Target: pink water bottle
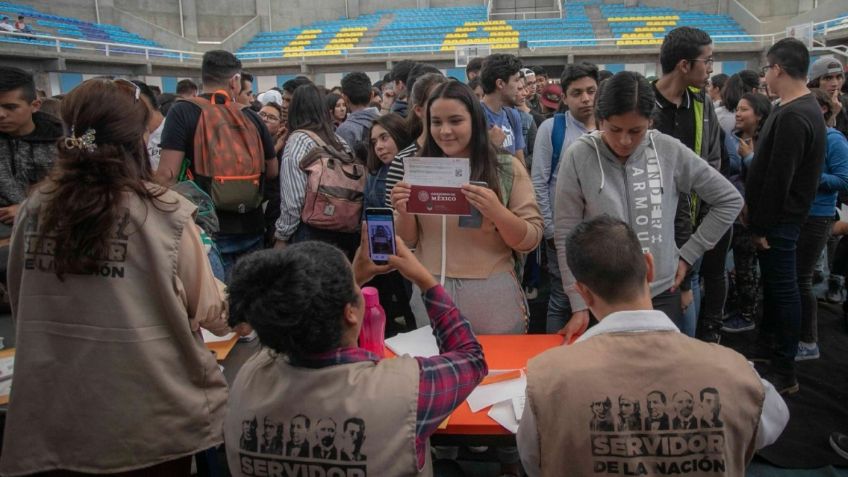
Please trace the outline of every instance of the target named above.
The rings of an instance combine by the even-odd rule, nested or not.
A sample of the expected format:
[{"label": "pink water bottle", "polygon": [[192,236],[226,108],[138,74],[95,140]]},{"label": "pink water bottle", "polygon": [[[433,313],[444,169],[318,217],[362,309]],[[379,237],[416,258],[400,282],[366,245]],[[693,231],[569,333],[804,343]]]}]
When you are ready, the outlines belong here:
[{"label": "pink water bottle", "polygon": [[362,292],[365,304],[365,311],[359,339],[359,347],[368,350],[380,357],[384,357],[384,337],[386,321],[386,315],[384,310],[380,304],[378,290],[373,287],[363,287]]}]

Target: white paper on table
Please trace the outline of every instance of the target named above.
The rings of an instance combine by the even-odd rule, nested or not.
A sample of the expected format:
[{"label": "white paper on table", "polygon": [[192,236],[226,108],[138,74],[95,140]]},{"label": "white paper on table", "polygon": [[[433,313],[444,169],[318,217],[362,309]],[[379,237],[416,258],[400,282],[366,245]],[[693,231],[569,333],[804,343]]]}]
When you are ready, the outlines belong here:
[{"label": "white paper on table", "polygon": [[205,343],[209,343],[227,341],[231,340],[235,335],[234,331],[223,336],[217,336],[205,329],[201,328],[202,336]]},{"label": "white paper on table", "polygon": [[0,359],[0,380],[10,379],[13,373],[14,361],[14,355],[9,357]]},{"label": "white paper on table", "polygon": [[513,398],[525,396],[527,383],[526,376],[522,371],[521,377],[488,385],[480,385],[468,396],[467,401],[472,412],[477,412],[484,408],[500,402],[507,401],[509,409],[512,414],[511,401]]},{"label": "white paper on table", "polygon": [[439,355],[439,348],[431,326],[429,325],[407,333],[402,333],[385,340],[386,346],[398,356],[408,355],[412,357],[429,357]]},{"label": "white paper on table", "polygon": [[526,394],[519,397],[512,398],[512,405],[514,413],[516,419],[520,421],[524,411],[526,399]]},{"label": "white paper on table", "polygon": [[468,158],[443,158],[421,157],[409,157],[404,159],[404,181],[411,185],[443,187],[454,187],[458,188],[470,181],[470,163]]},{"label": "white paper on table", "polygon": [[519,422],[515,417],[512,407],[512,401],[503,401],[493,405],[487,415],[506,429],[514,434],[517,433]]}]

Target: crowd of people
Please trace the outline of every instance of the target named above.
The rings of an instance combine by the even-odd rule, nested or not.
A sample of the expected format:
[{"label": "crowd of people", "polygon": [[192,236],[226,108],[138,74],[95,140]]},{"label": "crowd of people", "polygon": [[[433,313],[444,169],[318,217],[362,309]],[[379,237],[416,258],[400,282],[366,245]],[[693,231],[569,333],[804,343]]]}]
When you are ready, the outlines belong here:
[{"label": "crowd of people", "polygon": [[[829,282],[828,298],[843,302],[848,224],[837,219],[841,195],[848,193],[848,106],[843,65],[831,55],[811,61],[805,44],[787,37],[770,47],[762,70],[712,76],[713,40],[702,30],[681,26],[668,33],[661,46],[659,80],[628,71],[612,74],[584,61],[566,65],[560,81],[506,53],[470,60],[465,83],[428,64],[400,60],[382,80],[373,83],[365,72],[348,73],[333,90],[300,76],[256,95],[253,77],[233,54],[219,50],[203,55],[201,85],[181,80],[175,94],[164,94],[142,82],[102,77],[87,80],[63,96],[42,99],[28,71],[0,67],[0,222],[6,295],[16,327],[15,371],[0,467],[2,475],[189,475],[192,455],[224,445],[231,475],[452,475],[456,448],[429,448],[429,438],[489,372],[477,335],[528,333],[531,300],[536,299],[544,270],[550,281],[545,329],[564,336],[565,345],[541,354],[527,364],[527,400],[514,447],[497,448],[502,475],[598,475],[687,472],[696,475],[742,475],[754,452],[778,439],[790,416],[781,395],[799,392],[795,360],[819,358],[815,282]],[[413,157],[469,159],[470,179],[460,190],[473,208],[470,216],[422,215],[408,210],[412,191],[403,165]],[[385,359],[357,346],[365,308],[360,286],[376,286],[393,331],[431,325],[441,354],[430,357]],[[201,339],[200,330],[257,337],[262,346],[229,384]],[[398,248],[385,265],[372,262],[362,221],[370,208],[392,209]],[[758,330],[746,357],[720,344],[722,334]],[[846,453],[846,437],[835,433],[833,445]]]}]

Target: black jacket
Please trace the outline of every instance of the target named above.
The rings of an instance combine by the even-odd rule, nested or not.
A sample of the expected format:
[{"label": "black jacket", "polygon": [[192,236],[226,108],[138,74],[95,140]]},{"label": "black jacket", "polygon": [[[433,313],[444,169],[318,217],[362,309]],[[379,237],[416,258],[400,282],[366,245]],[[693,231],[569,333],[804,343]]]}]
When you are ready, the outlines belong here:
[{"label": "black jacket", "polygon": [[26,197],[28,188],[42,180],[46,176],[56,159],[57,155],[57,142],[63,135],[62,124],[57,118],[45,113],[37,112],[33,114],[35,128],[33,132],[25,136],[16,137],[5,133],[0,133],[0,207],[21,203]]},{"label": "black jacket", "polygon": [[747,175],[745,197],[748,208],[749,226],[753,233],[764,237],[768,229],[779,224],[801,224],[806,218],[818,187],[826,151],[826,127],[823,116],[816,100],[811,93],[783,105],[776,106],[763,126],[756,147],[753,161]]}]

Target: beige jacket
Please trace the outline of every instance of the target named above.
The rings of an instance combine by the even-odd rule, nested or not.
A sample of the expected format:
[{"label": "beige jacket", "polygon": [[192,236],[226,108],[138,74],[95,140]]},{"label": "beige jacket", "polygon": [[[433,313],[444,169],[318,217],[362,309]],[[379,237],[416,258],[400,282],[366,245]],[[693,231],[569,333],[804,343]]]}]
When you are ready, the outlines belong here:
[{"label": "beige jacket", "polygon": [[49,235],[37,245],[38,213],[47,196],[38,191],[22,205],[12,236],[8,277],[17,341],[14,381],[6,423],[6,437],[0,467],[2,475],[17,475],[60,469],[91,473],[118,472],[141,468],[195,453],[221,443],[227,391],[225,379],[198,332],[201,325],[220,335],[227,332],[224,296],[212,273],[192,217],[196,207],[175,192],[167,191],[159,204],[143,203],[136,195],[126,194],[124,215],[111,233],[112,246],[97,275],[66,274],[62,282],[52,271],[52,244]]},{"label": "beige jacket", "polygon": [[[474,228],[460,226],[460,216],[446,216],[446,267],[445,276],[452,278],[483,279],[499,273],[512,271],[514,267],[513,249],[506,244],[492,221],[483,216],[482,226]],[[535,249],[541,241],[543,233],[543,220],[537,204],[533,187],[525,166],[517,159],[513,158],[513,185],[507,208],[526,223],[526,231],[524,237],[514,250],[521,253],[527,253]],[[434,275],[441,275],[442,243],[442,215],[416,215],[416,234],[411,237],[403,237],[409,244],[416,246],[415,254],[424,266]]]},{"label": "beige jacket", "polygon": [[[547,351],[528,362],[527,402],[537,430],[539,467],[527,470],[529,475],[560,476],[640,475],[742,476],[757,447],[766,388],[744,357],[727,348],[694,340],[678,332],[664,314],[654,311],[613,313],[602,321],[604,332],[594,331],[588,339]],[[648,320],[637,330],[628,329],[628,322],[659,314],[663,318]],[[519,428],[519,447],[529,450],[524,443],[527,430]],[[789,417],[783,405],[780,430]]]},{"label": "beige jacket", "polygon": [[418,470],[415,441],[420,366],[414,358],[402,357],[374,362],[367,361],[315,369],[291,366],[284,357],[264,349],[245,362],[233,384],[225,428],[225,437],[228,463],[233,476],[277,475],[342,476],[377,476],[396,477],[433,475],[428,448],[424,467]]}]

